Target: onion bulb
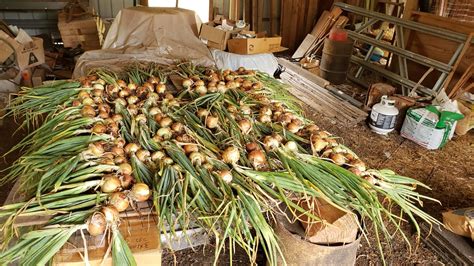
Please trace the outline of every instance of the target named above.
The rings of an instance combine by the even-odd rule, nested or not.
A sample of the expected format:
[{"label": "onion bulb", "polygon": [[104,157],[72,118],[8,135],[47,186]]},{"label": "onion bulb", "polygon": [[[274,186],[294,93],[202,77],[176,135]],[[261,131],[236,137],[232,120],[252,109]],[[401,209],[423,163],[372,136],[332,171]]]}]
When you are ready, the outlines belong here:
[{"label": "onion bulb", "polygon": [[313,152],[317,152],[318,153],[327,147],[328,143],[327,141],[326,141],[322,138],[316,135],[311,135],[310,139],[311,143],[311,145]]},{"label": "onion bulb", "polygon": [[128,154],[129,154],[129,155],[138,151],[140,147],[138,144],[134,143],[129,143],[124,147],[124,151]]},{"label": "onion bulb", "polygon": [[246,145],[246,149],[249,153],[250,152],[257,149],[258,148],[259,148],[258,144],[254,142],[249,142],[251,143],[247,143]]},{"label": "onion bulb", "polygon": [[85,105],[94,105],[95,103],[95,102],[92,98],[88,97],[86,99],[85,97],[82,101],[82,104]]},{"label": "onion bulb", "polygon": [[252,165],[255,169],[259,169],[266,166],[266,159],[265,155],[261,150],[257,149],[252,151],[248,154],[248,158]]},{"label": "onion bulb", "polygon": [[294,141],[288,141],[285,145],[286,148],[291,151],[294,152],[298,151],[298,146],[296,142]]},{"label": "onion bulb", "polygon": [[135,154],[139,161],[140,160],[142,162],[148,161],[150,158],[151,154],[148,150],[140,149],[135,153],[137,154]]},{"label": "onion bulb", "polygon": [[206,125],[209,129],[213,129],[218,127],[218,124],[219,120],[217,116],[215,116],[209,115],[206,119]]},{"label": "onion bulb", "polygon": [[164,165],[172,165],[174,162],[172,158],[166,156],[161,159],[161,160]]},{"label": "onion bulb", "polygon": [[124,154],[124,149],[117,146],[115,146],[111,148],[111,152],[116,156],[123,156]]},{"label": "onion bulb", "polygon": [[348,168],[348,170],[358,176],[361,176],[362,172],[361,170],[355,167],[352,167]]},{"label": "onion bulb", "polygon": [[117,155],[119,156],[115,156],[114,160],[114,164],[116,165],[120,165],[120,164],[128,162],[127,161],[127,159],[122,155]]},{"label": "onion bulb", "polygon": [[191,152],[193,153],[189,154],[189,159],[193,165],[199,166],[203,164],[205,160],[205,158],[201,153],[197,152]]},{"label": "onion bulb", "polygon": [[120,212],[124,211],[128,208],[129,204],[129,202],[126,194],[121,192],[115,192],[111,194],[109,198],[109,204],[116,208],[118,212]]},{"label": "onion bulb", "polygon": [[229,183],[231,182],[233,178],[231,172],[232,171],[226,170],[220,170],[222,171],[218,171],[217,174],[225,183]]},{"label": "onion bulb", "polygon": [[137,103],[139,100],[139,98],[137,96],[133,95],[132,95],[127,98],[127,102],[129,105]]},{"label": "onion bulb", "polygon": [[184,125],[183,124],[179,122],[176,122],[172,124],[171,127],[171,128],[174,132],[179,133],[183,132],[184,128]]},{"label": "onion bulb", "polygon": [[101,123],[97,123],[92,127],[91,132],[97,134],[102,134],[106,132],[107,131],[107,127]]},{"label": "onion bulb", "polygon": [[265,149],[268,151],[270,151],[274,150],[278,148],[280,144],[280,141],[276,138],[272,136],[266,136],[263,141]]},{"label": "onion bulb", "polygon": [[207,92],[207,88],[203,85],[199,85],[194,88],[195,92],[202,96],[203,94],[204,96]]},{"label": "onion bulb", "polygon": [[272,111],[270,107],[268,106],[264,106],[260,108],[259,113],[263,115],[267,115],[270,116],[272,115]]},{"label": "onion bulb", "polygon": [[93,155],[97,157],[101,157],[104,153],[104,149],[102,145],[100,143],[96,142],[95,143],[91,143],[88,145],[88,149]]},{"label": "onion bulb", "polygon": [[332,153],[330,156],[330,158],[334,163],[338,165],[342,165],[346,163],[346,159],[343,154],[337,153]]},{"label": "onion bulb", "polygon": [[121,184],[120,180],[117,176],[113,175],[105,175],[102,181],[101,187],[101,191],[105,193],[110,193],[118,191],[121,189]]},{"label": "onion bulb", "polygon": [[147,123],[147,117],[143,114],[138,114],[138,115],[134,117],[135,121],[142,125]]},{"label": "onion bulb", "polygon": [[166,85],[162,83],[158,83],[160,84],[157,84],[155,89],[157,93],[160,93],[161,94],[166,92]]},{"label": "onion bulb", "polygon": [[366,171],[366,166],[364,162],[359,159],[355,159],[350,162],[350,165],[354,168],[358,169],[362,172]]},{"label": "onion bulb", "polygon": [[88,233],[92,236],[98,236],[104,233],[107,227],[107,223],[105,219],[105,215],[104,214],[100,212],[96,212],[88,219],[87,224],[87,229]]},{"label": "onion bulb", "polygon": [[134,177],[128,174],[123,174],[120,178],[122,188],[127,189],[131,186],[134,181]]},{"label": "onion bulb", "polygon": [[271,116],[263,114],[260,114],[258,118],[259,122],[263,123],[267,123],[272,122]]},{"label": "onion bulb", "polygon": [[84,105],[81,110],[81,115],[84,117],[95,117],[96,113],[94,108],[90,105]]},{"label": "onion bulb", "polygon": [[199,108],[197,111],[197,116],[201,118],[203,118],[207,116],[208,116],[209,112],[207,109]]},{"label": "onion bulb", "polygon": [[82,100],[86,98],[90,98],[90,96],[89,92],[85,90],[81,90],[78,94],[78,98]]},{"label": "onion bulb", "polygon": [[134,184],[130,192],[132,198],[138,202],[142,202],[148,200],[151,194],[151,192],[148,186],[149,185],[147,185],[143,183],[137,183],[135,184]]},{"label": "onion bulb", "polygon": [[171,125],[173,122],[173,120],[169,117],[164,117],[159,121],[160,127],[162,127],[163,128],[171,126]]},{"label": "onion bulb", "polygon": [[153,107],[149,109],[149,114],[152,116],[156,116],[154,115],[160,114],[162,113],[160,108],[158,107]]},{"label": "onion bulb", "polygon": [[233,164],[238,162],[240,158],[240,154],[239,150],[235,147],[234,146],[230,146],[224,150],[222,154],[222,158],[225,163]]},{"label": "onion bulb", "polygon": [[123,163],[119,165],[120,171],[123,174],[128,174],[128,175],[132,174],[132,168],[130,164],[126,163]]},{"label": "onion bulb", "polygon": [[217,91],[220,93],[225,94],[228,89],[225,84],[224,82],[224,84],[220,82],[216,87],[217,87]]},{"label": "onion bulb", "polygon": [[163,127],[159,129],[158,130],[156,134],[159,138],[166,140],[170,139],[172,136],[172,131],[167,127]]},{"label": "onion bulb", "polygon": [[101,212],[104,214],[105,220],[107,223],[108,224],[115,224],[118,222],[119,218],[119,212],[115,207],[111,205],[107,205],[102,207]]},{"label": "onion bulb", "polygon": [[193,80],[188,78],[186,80],[185,78],[182,82],[182,84],[184,88],[188,88],[192,86],[193,84]]},{"label": "onion bulb", "polygon": [[246,105],[243,105],[240,107],[242,114],[246,115],[250,115],[252,112],[252,108],[251,110],[250,106]]},{"label": "onion bulb", "polygon": [[241,131],[244,135],[248,134],[251,131],[252,127],[252,126],[249,120],[247,119],[243,119],[238,122],[238,125]]},{"label": "onion bulb", "polygon": [[198,150],[199,150],[197,145],[195,144],[187,144],[183,146],[184,152],[187,154],[189,154],[193,152],[198,152]]},{"label": "onion bulb", "polygon": [[152,153],[151,156],[151,160],[155,162],[161,160],[165,155],[165,153],[161,151],[156,151]]}]

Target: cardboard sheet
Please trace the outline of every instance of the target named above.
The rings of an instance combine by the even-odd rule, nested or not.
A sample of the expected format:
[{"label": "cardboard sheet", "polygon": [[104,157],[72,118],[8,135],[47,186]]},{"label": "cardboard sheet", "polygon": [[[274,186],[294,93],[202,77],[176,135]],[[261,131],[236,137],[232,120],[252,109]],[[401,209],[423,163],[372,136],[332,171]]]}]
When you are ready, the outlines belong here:
[{"label": "cardboard sheet", "polygon": [[202,23],[194,11],[176,8],[160,8],[134,7],[121,10],[114,20],[108,32],[101,50],[88,51],[79,58],[74,71],[73,77],[78,77],[84,75],[93,68],[104,67],[114,70],[118,70],[134,61],[149,61],[166,64],[179,60],[189,60],[197,64],[210,66],[215,64],[207,47],[198,37],[198,30]]}]

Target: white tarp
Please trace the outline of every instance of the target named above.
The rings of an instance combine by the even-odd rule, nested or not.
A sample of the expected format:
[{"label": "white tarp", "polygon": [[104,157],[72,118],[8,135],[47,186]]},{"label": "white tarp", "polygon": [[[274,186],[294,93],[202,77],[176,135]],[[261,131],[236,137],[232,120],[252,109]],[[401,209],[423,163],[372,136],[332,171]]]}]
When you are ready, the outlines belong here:
[{"label": "white tarp", "polygon": [[267,73],[272,76],[278,67],[278,63],[276,57],[272,54],[239,55],[218,50],[212,48],[211,52],[216,64],[218,69],[230,69],[234,70],[242,66],[248,69],[252,69],[262,71]]},{"label": "white tarp", "polygon": [[166,64],[172,63],[178,60],[186,60],[202,65],[214,65],[211,55],[207,47],[198,39],[198,33],[201,22],[195,12],[189,10],[176,8],[164,8],[132,7],[120,11],[111,26],[108,32],[101,50],[88,51],[79,58],[73,76],[78,77],[86,74],[89,70],[100,67],[106,67],[112,70],[119,70],[133,61],[149,61]]}]

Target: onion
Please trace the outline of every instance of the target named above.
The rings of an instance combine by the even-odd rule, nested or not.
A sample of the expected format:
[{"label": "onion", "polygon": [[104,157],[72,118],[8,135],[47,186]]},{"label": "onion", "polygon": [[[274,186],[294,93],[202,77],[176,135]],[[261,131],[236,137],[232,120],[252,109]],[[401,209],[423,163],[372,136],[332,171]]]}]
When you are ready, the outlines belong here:
[{"label": "onion", "polygon": [[182,84],[184,88],[188,88],[192,86],[193,84],[193,80],[188,78],[189,79],[184,79],[182,82]]},{"label": "onion", "polygon": [[108,112],[100,111],[99,112],[98,117],[103,118],[101,119],[106,119],[110,117],[109,113]]},{"label": "onion", "polygon": [[248,134],[251,131],[252,127],[252,126],[249,120],[247,119],[243,119],[239,121],[238,124],[241,131],[244,135]]},{"label": "onion", "polygon": [[184,128],[184,125],[183,124],[179,122],[176,122],[172,124],[171,127],[171,128],[174,132],[179,133],[183,132]]},{"label": "onion", "polygon": [[316,134],[319,136],[323,138],[327,138],[331,135],[327,132],[325,131],[320,131]]},{"label": "onion", "polygon": [[124,139],[119,137],[118,139],[117,137],[114,141],[114,143],[117,147],[122,148],[125,146],[126,142]]},{"label": "onion", "polygon": [[264,139],[264,146],[267,151],[271,151],[277,149],[279,147],[280,143],[277,138],[276,138],[272,136],[266,136]]},{"label": "onion", "polygon": [[193,153],[189,154],[189,158],[192,164],[195,165],[200,166],[205,160],[205,158],[201,153],[197,152],[191,152]]},{"label": "onion", "polygon": [[92,236],[98,236],[104,233],[107,227],[107,223],[105,219],[105,215],[103,213],[97,212],[96,212],[88,219],[87,224],[87,229],[88,233]]},{"label": "onion", "polygon": [[160,83],[158,84],[157,84],[155,89],[157,93],[161,93],[161,94],[166,92],[166,85],[161,83]]},{"label": "onion", "polygon": [[189,154],[193,152],[197,152],[199,150],[197,145],[195,144],[187,144],[183,146],[184,152],[187,154]]},{"label": "onion", "polygon": [[262,84],[260,82],[256,82],[252,84],[252,89],[255,90],[260,90],[262,88]]},{"label": "onion", "polygon": [[252,113],[252,108],[251,110],[250,106],[246,105],[242,105],[241,108],[240,106],[242,114],[247,115],[253,114]]},{"label": "onion", "polygon": [[201,108],[199,110],[198,108],[197,115],[198,117],[202,118],[208,116],[209,112],[208,110]]},{"label": "onion", "polygon": [[148,200],[148,199],[151,195],[151,192],[148,186],[149,185],[147,185],[143,183],[137,183],[135,184],[134,184],[130,192],[131,193],[131,197],[138,202],[142,202]]},{"label": "onion", "polygon": [[126,210],[129,206],[129,202],[126,194],[125,194],[121,192],[115,192],[111,194],[109,198],[109,204],[116,208],[118,212],[121,212]]},{"label": "onion", "polygon": [[320,128],[316,125],[313,124],[306,126],[305,130],[311,133],[314,133],[318,131],[319,129]]},{"label": "onion", "polygon": [[217,174],[225,183],[229,183],[231,182],[233,178],[231,172],[232,171],[226,170],[220,170],[222,171],[218,171]]},{"label": "onion", "polygon": [[281,115],[278,118],[278,122],[282,124],[282,125],[286,125],[290,123],[291,123],[292,117],[287,113],[285,113]]},{"label": "onion", "polygon": [[361,170],[355,167],[350,167],[348,170],[358,176],[361,176],[362,172]]},{"label": "onion", "polygon": [[206,125],[209,129],[213,129],[218,127],[219,118],[216,116],[209,115],[206,119]]},{"label": "onion", "polygon": [[328,142],[326,141],[322,138],[316,135],[311,135],[310,140],[311,141],[311,145],[313,152],[319,152],[326,148],[328,146]]},{"label": "onion", "polygon": [[138,144],[134,143],[130,143],[126,145],[124,149],[125,152],[130,155],[130,154],[134,153],[138,151],[140,147]]},{"label": "onion", "polygon": [[199,79],[195,81],[194,84],[196,86],[205,86],[205,82],[203,80]]},{"label": "onion", "polygon": [[260,114],[258,118],[259,122],[263,123],[267,123],[272,122],[271,116],[263,114]]},{"label": "onion", "polygon": [[212,171],[214,167],[213,166],[213,165],[209,163],[206,163],[202,165],[204,169],[206,169],[208,171]]},{"label": "onion", "polygon": [[174,163],[173,159],[169,157],[165,156],[167,157],[163,157],[161,161],[162,161],[164,165],[170,165]]},{"label": "onion", "polygon": [[88,91],[82,90],[78,93],[78,98],[80,98],[82,100],[86,98],[90,98],[90,95]]},{"label": "onion", "polygon": [[169,117],[164,117],[159,121],[160,127],[165,128],[171,126],[171,125],[173,122],[173,120]]},{"label": "onion", "polygon": [[136,96],[132,95],[128,97],[127,100],[127,101],[129,105],[137,103],[139,100],[140,99]]},{"label": "onion", "polygon": [[121,173],[125,175],[129,175],[132,174],[132,168],[130,164],[126,163],[123,163],[119,165],[120,171]]},{"label": "onion", "polygon": [[169,139],[172,137],[172,132],[169,127],[165,127],[158,129],[158,130],[156,134],[160,139],[168,140]]},{"label": "onion", "polygon": [[343,154],[337,153],[332,153],[330,156],[330,158],[334,163],[338,165],[342,165],[346,163],[346,159]]},{"label": "onion", "polygon": [[124,88],[127,86],[126,82],[123,80],[117,80],[116,82],[119,87]]},{"label": "onion", "polygon": [[229,163],[231,164],[236,163],[238,162],[240,158],[240,154],[239,150],[235,147],[233,146],[229,146],[231,147],[226,148],[222,154],[222,158],[225,163]]},{"label": "onion", "polygon": [[99,90],[103,91],[104,89],[104,85],[100,83],[95,83],[92,88],[95,90]]},{"label": "onion", "polygon": [[242,86],[244,90],[248,90],[252,88],[252,82],[249,80],[245,80],[242,82]]},{"label": "onion", "polygon": [[187,134],[181,134],[183,135],[178,135],[176,138],[177,141],[180,142],[185,143],[189,143],[193,141],[193,138]]},{"label": "onion", "polygon": [[148,92],[153,92],[154,90],[154,85],[152,85],[157,83],[146,82],[142,84],[142,87],[146,88]]},{"label": "onion", "polygon": [[103,87],[102,85],[102,89],[94,89],[92,92],[92,96],[97,97],[102,97],[103,93]]},{"label": "onion", "polygon": [[165,153],[161,151],[156,151],[152,153],[151,156],[151,160],[155,162],[161,160],[165,155]]},{"label": "onion", "polygon": [[94,103],[97,104],[102,104],[104,102],[102,97],[94,97],[93,100]]},{"label": "onion", "polygon": [[207,90],[209,93],[216,93],[218,90],[216,86],[212,86],[208,85]]},{"label": "onion", "polygon": [[207,88],[203,85],[198,85],[200,86],[197,86],[194,88],[195,92],[202,96],[203,94],[204,96],[207,92]]},{"label": "onion", "polygon": [[121,98],[118,98],[114,100],[114,103],[120,105],[125,106],[127,105],[127,101],[126,103],[125,99]]},{"label": "onion", "polygon": [[257,149],[252,151],[248,154],[248,159],[251,163],[252,165],[255,169],[259,169],[266,166],[266,159],[265,155],[261,150]]},{"label": "onion", "polygon": [[146,150],[141,149],[137,151],[136,154],[135,154],[139,161],[144,162],[150,160],[151,153],[147,150]]},{"label": "onion", "polygon": [[128,162],[127,161],[127,160],[123,155],[119,155],[115,157],[114,160],[114,164],[117,165],[124,163]]},{"label": "onion", "polygon": [[137,86],[137,84],[135,84],[132,82],[131,82],[126,86],[131,90],[136,90]]},{"label": "onion", "polygon": [[102,157],[100,161],[100,164],[105,165],[114,165],[115,167],[115,163],[113,159],[106,157]]},{"label": "onion", "polygon": [[102,134],[106,132],[107,128],[106,126],[101,123],[97,123],[92,127],[91,132],[97,134]]},{"label": "onion", "polygon": [[88,146],[89,151],[94,155],[97,157],[101,157],[104,153],[104,149],[102,145],[100,143],[96,142],[94,143],[90,143]]},{"label": "onion", "polygon": [[127,107],[128,112],[133,116],[137,115],[138,113],[138,107],[134,104],[129,104]]},{"label": "onion", "polygon": [[105,193],[110,193],[118,191],[121,189],[121,184],[120,180],[117,176],[113,175],[108,175],[104,176],[101,186],[101,191]]},{"label": "onion", "polygon": [[262,106],[264,107],[260,108],[259,113],[263,115],[266,115],[270,116],[272,115],[272,111],[270,107],[268,106]]},{"label": "onion", "polygon": [[247,143],[246,145],[246,149],[249,153],[250,152],[259,148],[258,144],[254,142],[249,142],[251,143]]},{"label": "onion", "polygon": [[101,211],[104,215],[105,219],[108,224],[115,224],[118,222],[119,218],[119,212],[114,206],[108,205],[102,207]]},{"label": "onion", "polygon": [[225,94],[228,89],[226,85],[225,84],[225,83],[218,82],[220,83],[215,87],[217,87],[217,91],[220,93]]},{"label": "onion", "polygon": [[236,106],[234,105],[229,105],[228,104],[227,109],[230,113],[237,113],[237,111],[238,111]]},{"label": "onion", "polygon": [[79,100],[75,100],[72,102],[72,106],[76,107],[81,105],[82,104]]},{"label": "onion", "polygon": [[160,108],[158,107],[152,107],[151,109],[150,107],[149,114],[149,115],[154,116],[158,114],[161,114],[162,112]]},{"label": "onion", "polygon": [[294,141],[288,141],[285,145],[285,147],[289,150],[294,152],[298,151],[298,146],[296,142]]},{"label": "onion", "polygon": [[131,93],[130,89],[126,88],[124,88],[118,92],[118,96],[122,98],[124,98],[130,96]]},{"label": "onion", "polygon": [[143,114],[138,114],[138,115],[134,117],[135,121],[142,125],[147,123],[147,117]]},{"label": "onion", "polygon": [[83,105],[94,105],[95,103],[93,99],[88,97],[87,97],[83,99],[82,102]]},{"label": "onion", "polygon": [[88,105],[84,105],[81,110],[81,115],[84,117],[95,117],[96,113],[94,108],[92,106]]},{"label": "onion", "polygon": [[120,178],[122,188],[127,189],[133,184],[134,180],[133,176],[128,174],[123,174]]},{"label": "onion", "polygon": [[160,79],[156,77],[152,76],[148,78],[148,82],[146,83],[157,84],[160,82]]},{"label": "onion", "polygon": [[300,129],[301,127],[295,123],[293,122],[292,122],[288,124],[287,127],[288,131],[290,131],[292,133],[297,133]]},{"label": "onion", "polygon": [[350,164],[352,167],[358,169],[362,172],[366,171],[366,166],[364,162],[359,159],[356,159],[352,161],[351,160]]}]

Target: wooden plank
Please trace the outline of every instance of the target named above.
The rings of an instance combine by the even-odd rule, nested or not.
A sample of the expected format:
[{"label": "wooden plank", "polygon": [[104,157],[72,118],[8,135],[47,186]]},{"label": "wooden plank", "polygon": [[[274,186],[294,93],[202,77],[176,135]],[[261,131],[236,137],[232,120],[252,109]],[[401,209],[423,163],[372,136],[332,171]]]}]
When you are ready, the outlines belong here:
[{"label": "wooden plank", "polygon": [[450,83],[460,64],[465,56],[465,55],[470,48],[471,46],[471,42],[474,36],[474,33],[470,33],[464,44],[464,46],[455,63],[452,70],[451,71],[446,79],[444,84],[444,88],[446,88],[448,87]]},{"label": "wooden plank", "polygon": [[252,11],[251,0],[244,0],[244,19],[247,23],[251,24],[252,20],[252,15],[251,17]]},{"label": "wooden plank", "polygon": [[258,1],[258,4],[256,12],[257,12],[257,31],[260,32],[264,31],[263,22],[264,3],[264,1],[266,0],[255,0]]},{"label": "wooden plank", "polygon": [[305,33],[311,32],[311,31],[314,26],[316,22],[316,17],[318,13],[319,0],[308,0],[307,13],[306,11],[307,15],[305,26]]},{"label": "wooden plank", "polygon": [[274,30],[273,32],[275,22],[274,19],[274,9],[276,8],[275,5],[275,0],[269,0],[269,16],[270,22],[269,20],[270,26],[270,34],[271,36],[274,34]]},{"label": "wooden plank", "polygon": [[252,24],[251,30],[256,31],[258,31],[257,21],[258,21],[257,15],[258,1],[259,0],[251,0],[252,8],[251,10],[252,14]]},{"label": "wooden plank", "polygon": [[307,34],[307,35],[303,41],[295,52],[292,56],[292,58],[296,58],[295,59],[304,57],[308,50],[313,46],[317,39],[316,37],[310,34]]}]

